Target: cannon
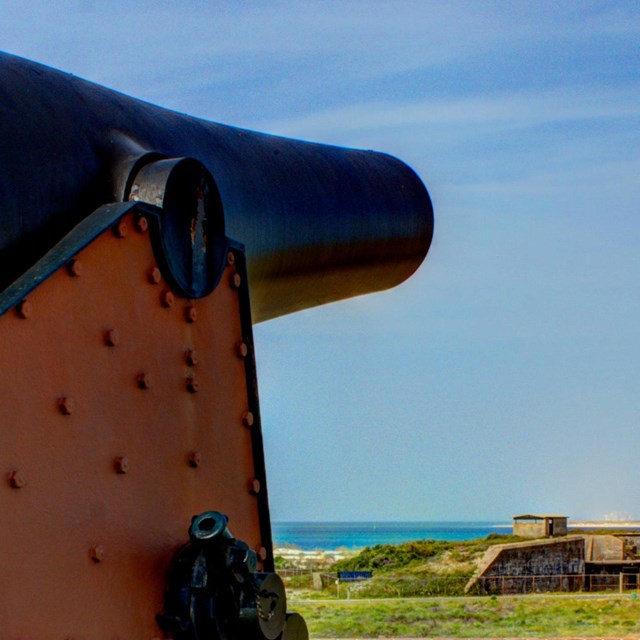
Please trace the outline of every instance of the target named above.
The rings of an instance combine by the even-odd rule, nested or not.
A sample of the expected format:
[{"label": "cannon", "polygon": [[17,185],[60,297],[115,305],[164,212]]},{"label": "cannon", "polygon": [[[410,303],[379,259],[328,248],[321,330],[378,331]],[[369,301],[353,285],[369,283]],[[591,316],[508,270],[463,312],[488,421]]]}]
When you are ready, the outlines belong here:
[{"label": "cannon", "polygon": [[304,620],[287,611],[284,589],[274,567],[252,324],[317,305],[391,287],[411,276],[427,253],[433,233],[433,210],[427,190],[410,167],[390,155],[288,139],[206,121],[166,110],[39,64],[0,53],[0,339],[2,427],[0,431],[0,533],[0,625],[6,638],[174,638],[178,640],[305,639]]}]

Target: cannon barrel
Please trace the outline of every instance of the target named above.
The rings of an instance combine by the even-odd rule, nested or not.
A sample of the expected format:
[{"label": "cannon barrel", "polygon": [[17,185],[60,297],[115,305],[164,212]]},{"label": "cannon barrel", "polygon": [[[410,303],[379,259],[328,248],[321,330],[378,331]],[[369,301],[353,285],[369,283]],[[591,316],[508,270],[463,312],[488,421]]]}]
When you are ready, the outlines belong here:
[{"label": "cannon barrel", "polygon": [[[274,565],[252,322],[397,284],[412,273],[426,254],[432,237],[433,215],[428,193],[412,169],[388,155],[286,139],[204,121],[157,107],[11,55],[0,54],[0,339],[2,428],[0,432],[0,598],[0,625],[6,637],[172,638],[176,640],[309,639],[303,618],[287,612],[285,589]],[[33,616],[33,593],[37,593],[39,615]]]},{"label": "cannon barrel", "polygon": [[429,195],[419,178],[407,165],[389,155],[288,139],[209,122],[167,110],[7,53],[0,55],[0,292],[7,289],[100,206],[129,199],[136,172],[163,159],[192,158],[199,161],[215,182],[225,233],[246,246],[253,321],[259,321],[317,305],[394,286],[412,274],[427,253],[433,232],[433,213]]}]

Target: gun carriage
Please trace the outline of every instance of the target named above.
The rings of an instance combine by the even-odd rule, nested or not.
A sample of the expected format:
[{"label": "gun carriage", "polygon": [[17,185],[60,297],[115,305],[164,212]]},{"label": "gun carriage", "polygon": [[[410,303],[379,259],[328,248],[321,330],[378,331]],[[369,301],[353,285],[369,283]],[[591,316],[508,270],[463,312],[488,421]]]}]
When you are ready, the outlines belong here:
[{"label": "gun carriage", "polygon": [[0,400],[0,468],[6,476],[0,490],[0,627],[5,638],[56,638],[297,639],[307,638],[303,619],[287,612],[284,588],[274,570],[268,497],[251,324],[317,305],[394,286],[409,276],[423,260],[431,241],[434,216],[427,191],[412,169],[391,156],[282,138],[213,123],[172,112],[23,59],[0,54]]}]

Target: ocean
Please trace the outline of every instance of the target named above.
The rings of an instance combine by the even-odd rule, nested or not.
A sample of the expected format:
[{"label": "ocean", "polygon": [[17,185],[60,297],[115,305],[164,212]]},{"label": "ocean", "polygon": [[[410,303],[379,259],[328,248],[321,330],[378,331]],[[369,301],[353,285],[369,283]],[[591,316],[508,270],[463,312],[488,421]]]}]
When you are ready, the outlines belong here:
[{"label": "ocean", "polygon": [[511,533],[511,523],[479,522],[273,522],[272,528],[274,547],[294,547],[304,550],[333,550],[341,548],[356,549],[379,544],[397,544],[414,540],[427,539],[457,541],[482,538],[492,533]]}]

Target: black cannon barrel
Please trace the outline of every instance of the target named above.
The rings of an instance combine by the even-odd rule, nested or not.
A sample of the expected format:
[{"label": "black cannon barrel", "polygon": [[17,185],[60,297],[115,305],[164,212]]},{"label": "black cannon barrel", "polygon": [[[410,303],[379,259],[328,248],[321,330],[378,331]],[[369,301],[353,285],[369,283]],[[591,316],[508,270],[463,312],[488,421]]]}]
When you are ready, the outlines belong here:
[{"label": "black cannon barrel", "polygon": [[0,56],[0,292],[8,288],[88,216],[103,205],[129,199],[133,175],[143,164],[162,159],[191,158],[200,162],[214,179],[223,213],[226,234],[246,245],[254,321],[259,321],[320,304],[393,286],[410,276],[426,255],[433,233],[433,213],[430,198],[420,179],[406,164],[386,154],[335,147],[273,136],[201,120],[154,106],[62,72],[7,54]]}]

